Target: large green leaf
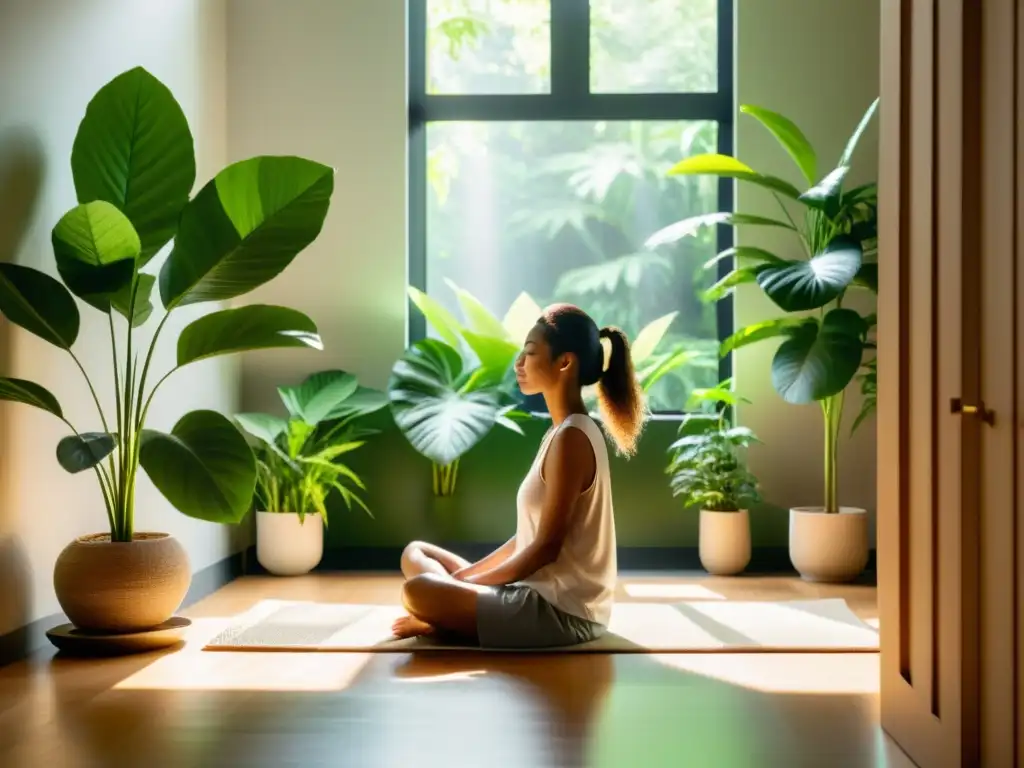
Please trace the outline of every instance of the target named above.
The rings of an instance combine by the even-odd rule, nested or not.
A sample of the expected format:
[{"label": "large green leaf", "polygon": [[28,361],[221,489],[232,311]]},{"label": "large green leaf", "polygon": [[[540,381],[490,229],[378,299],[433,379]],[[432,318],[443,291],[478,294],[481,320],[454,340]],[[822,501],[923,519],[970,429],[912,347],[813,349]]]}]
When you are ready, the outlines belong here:
[{"label": "large green leaf", "polygon": [[513,302],[503,318],[502,323],[508,338],[514,343],[522,345],[529,333],[537,323],[544,311],[527,292],[521,292]]},{"label": "large green leaf", "polygon": [[[154,307],[152,301],[152,291],[156,279],[153,275],[144,273],[137,273],[134,310],[132,320],[132,327],[138,327],[146,323],[152,314]],[[131,302],[132,284],[129,284],[110,298],[111,307],[127,319],[131,310]]]},{"label": "large green leaf", "polygon": [[199,302],[227,300],[249,292],[277,276],[319,235],[329,206],[334,183],[334,171],[330,167],[298,157],[260,156],[230,165],[209,182],[183,210],[174,247],[160,272],[160,294],[165,307],[170,308]]},{"label": "large green leaf", "polygon": [[798,166],[809,184],[814,184],[817,174],[817,159],[815,150],[799,127],[788,118],[774,111],[752,105],[743,105],[739,108],[742,113],[750,115],[759,121],[776,139],[783,148],[787,151]]},{"label": "large green leaf", "polygon": [[446,283],[456,295],[470,330],[479,335],[507,340],[507,332],[501,321],[497,318],[477,299],[469,292],[461,288],[452,281],[446,279]]},{"label": "large green leaf", "polygon": [[184,329],[179,337],[177,348],[177,366],[181,366],[211,357],[259,349],[284,348],[310,348],[322,350],[323,345],[314,322],[301,312],[285,307],[265,305],[249,305],[208,314],[194,321]]},{"label": "large green leaf", "polygon": [[139,238],[128,218],[112,204],[104,201],[96,201],[79,205],[67,212],[53,229],[51,238],[58,270],[66,286],[77,296],[90,305],[103,312],[109,311],[114,297],[120,294],[129,296],[141,247]]},{"label": "large green leaf", "polygon": [[464,330],[462,334],[468,345],[478,358],[481,368],[486,370],[494,385],[500,384],[521,350],[520,346],[512,343],[503,338],[476,333],[470,330]]},{"label": "large green leaf", "polygon": [[288,430],[288,423],[283,419],[272,415],[259,413],[236,414],[235,419],[243,430],[267,444],[274,445],[277,439]]},{"label": "large green leaf", "polygon": [[772,363],[772,378],[774,387],[786,401],[796,404],[803,404],[821,400],[839,393],[849,384],[860,367],[863,351],[864,320],[854,311],[849,309],[834,309],[828,313],[820,323],[817,319],[806,319],[778,349]]},{"label": "large green leaf", "polygon": [[85,204],[99,199],[111,203],[129,218],[141,242],[141,264],[148,262],[176,233],[179,217],[195,182],[196,170],[193,139],[183,111],[168,88],[140,66],[118,76],[98,91],[88,106],[72,147],[71,165],[78,201]]},{"label": "large green leaf", "polygon": [[316,372],[310,375],[298,386],[279,387],[278,392],[290,415],[294,418],[302,420],[306,425],[313,427],[330,418],[338,418],[331,414],[357,392],[359,386],[357,378],[352,374],[338,370]]},{"label": "large green leaf", "polygon": [[80,314],[73,296],[61,282],[42,272],[31,268],[8,263],[0,263],[0,311],[10,322],[23,328],[56,346],[65,349],[70,349],[76,341],[80,326]]},{"label": "large green leaf", "polygon": [[336,406],[328,413],[326,420],[331,421],[337,419],[346,419],[351,417],[364,416],[380,410],[388,405],[389,399],[386,392],[359,385],[355,391]]},{"label": "large green leaf", "polygon": [[30,381],[14,378],[0,377],[0,400],[22,403],[42,409],[58,417],[63,418],[61,406],[55,397],[47,390],[41,386]]},{"label": "large green leaf", "polygon": [[444,341],[453,346],[458,347],[461,325],[455,317],[441,304],[425,293],[409,285],[407,292],[411,301],[424,316],[427,322]]},{"label": "large green leaf", "polygon": [[95,467],[114,451],[118,444],[118,436],[100,431],[68,436],[59,441],[56,452],[58,462],[68,472],[73,474]]},{"label": "large green leaf", "polygon": [[642,328],[631,345],[631,354],[634,364],[639,365],[645,361],[653,354],[677,316],[679,312],[671,312],[652,321]]},{"label": "large green leaf", "polygon": [[861,138],[867,127],[870,123],[879,105],[879,100],[877,97],[868,108],[854,132],[851,136],[838,163],[841,166],[850,166],[852,157]]},{"label": "large green leaf", "polygon": [[715,266],[723,260],[729,258],[733,258],[737,264],[750,263],[754,264],[767,263],[784,263],[783,259],[764,249],[753,246],[737,246],[724,249],[702,265],[704,269],[709,269]]},{"label": "large green leaf", "polygon": [[759,274],[766,269],[767,265],[763,264],[735,269],[702,293],[702,299],[707,302],[717,301],[730,294],[735,287],[757,281]]},{"label": "large green leaf", "polygon": [[664,354],[657,354],[647,360],[642,368],[637,371],[637,376],[644,391],[648,393],[659,380],[673,371],[686,367],[713,368],[717,370],[717,363],[709,359],[706,355],[699,351],[680,348]]},{"label": "large green leaf", "polygon": [[829,218],[834,218],[838,212],[842,193],[842,184],[849,170],[848,166],[839,166],[831,172],[823,179],[801,195],[799,200],[809,206],[822,210]]},{"label": "large green leaf", "polygon": [[213,411],[201,410],[188,413],[180,419],[169,434],[151,430],[143,430],[140,452],[140,463],[154,484],[176,509],[188,516],[210,522],[235,524],[240,522],[250,508],[257,477],[256,460],[242,433],[225,417]]},{"label": "large green leaf", "polygon": [[722,225],[739,226],[771,226],[795,230],[792,224],[774,219],[748,214],[725,212],[696,215],[667,226],[656,232],[647,239],[644,247],[653,248],[673,243],[685,237],[692,236],[706,226]]},{"label": "large green leaf", "polygon": [[414,448],[435,463],[446,466],[460,457],[479,442],[494,425],[501,406],[497,394],[492,390],[459,391],[457,384],[462,376],[462,359],[454,348],[435,340],[426,340],[415,343],[394,366],[388,388],[392,413],[396,423]]},{"label": "large green leaf", "polygon": [[745,327],[735,332],[720,344],[720,353],[722,357],[735,350],[760,341],[781,336],[790,336],[804,324],[805,320],[800,318],[783,317],[759,322]]},{"label": "large green leaf", "polygon": [[790,183],[773,176],[759,173],[735,158],[719,154],[701,154],[684,159],[675,165],[668,171],[669,175],[711,175],[736,179],[749,182],[794,199],[800,197],[800,191]]},{"label": "large green leaf", "polygon": [[768,265],[760,269],[757,275],[757,281],[768,296],[784,311],[795,312],[819,308],[834,300],[847,288],[857,275],[862,263],[861,245],[856,241],[842,236],[834,239],[823,252],[806,261],[792,261],[783,266]]}]

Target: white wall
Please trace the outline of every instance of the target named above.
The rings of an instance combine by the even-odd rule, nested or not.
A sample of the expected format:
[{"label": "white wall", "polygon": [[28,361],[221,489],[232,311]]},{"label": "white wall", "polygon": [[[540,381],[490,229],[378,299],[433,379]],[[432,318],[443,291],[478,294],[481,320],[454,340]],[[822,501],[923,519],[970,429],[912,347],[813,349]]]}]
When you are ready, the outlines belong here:
[{"label": "white wall", "polygon": [[[797,122],[817,150],[821,172],[831,170],[868,105],[879,95],[879,0],[737,0],[737,103],[759,105],[778,111]],[[769,368],[777,344],[765,342],[739,350],[734,365],[739,392],[754,403],[741,409],[740,419],[759,434],[766,444],[752,453],[751,467],[762,481],[765,498],[782,506],[810,506],[823,504],[823,423],[819,407],[787,405],[773,390]],[[860,396],[847,398],[847,419],[840,451],[840,504],[864,507],[873,513],[875,505],[875,421],[866,422],[850,440],[846,436],[860,405]],[[760,172],[778,175],[800,184],[800,178],[789,157],[752,117],[738,117],[735,154]],[[779,312],[756,286],[744,286],[736,294],[736,327],[778,316]],[[860,143],[848,183],[855,184],[877,179],[878,141],[877,118]],[[772,197],[747,185],[738,185],[736,210],[776,217],[781,213]],[[793,241],[780,232],[747,230],[740,243],[756,244],[782,256],[792,253]]]},{"label": "white wall", "polygon": [[[171,88],[189,119],[196,143],[199,187],[226,163],[226,11],[223,0],[17,0],[0,5],[0,152],[0,249],[10,249],[23,220],[28,226],[18,250],[0,256],[56,274],[48,234],[61,215],[76,203],[69,163],[72,141],[87,104],[97,89],[124,70],[141,64]],[[76,535],[106,530],[106,515],[93,475],[69,476],[60,469],[53,453],[66,428],[49,415],[22,405],[0,405],[0,634],[59,611],[52,589],[52,566],[61,549]],[[38,382],[54,391],[71,421],[82,430],[99,427],[88,391],[69,357],[0,318],[0,373]],[[140,473],[136,529],[166,531],[182,539],[196,571],[240,549],[249,538],[246,530],[223,528],[188,519],[176,512]],[[235,361],[202,363],[173,376],[154,402],[149,425],[167,430],[187,410],[204,406],[231,413],[235,408],[238,380]],[[108,406],[113,406],[108,335],[104,316],[82,305],[83,326],[76,349]],[[177,311],[163,333],[153,368],[162,373],[173,363],[176,332],[203,310]]]},{"label": "white wall", "polygon": [[243,365],[245,408],[278,408],[276,387],[318,369],[341,368],[355,373],[367,386],[384,387],[394,360],[400,356],[406,340],[406,158],[407,112],[405,4],[402,0],[228,0],[228,153],[231,160],[254,154],[298,152],[337,169],[334,195],[323,233],[278,280],[253,294],[255,300],[300,307],[318,323],[325,345],[325,352],[276,351],[246,355]]}]

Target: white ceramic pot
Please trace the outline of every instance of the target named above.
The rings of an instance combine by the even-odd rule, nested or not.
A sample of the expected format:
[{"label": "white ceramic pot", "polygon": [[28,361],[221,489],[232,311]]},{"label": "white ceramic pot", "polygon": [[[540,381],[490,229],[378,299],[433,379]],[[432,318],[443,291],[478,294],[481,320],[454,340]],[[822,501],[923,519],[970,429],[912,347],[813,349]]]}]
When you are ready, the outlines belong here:
[{"label": "white ceramic pot", "polygon": [[699,555],[702,566],[712,575],[734,575],[743,571],[749,563],[751,556],[751,539],[748,510],[728,512],[701,510],[699,525]]},{"label": "white ceramic pot", "polygon": [[294,513],[257,512],[257,558],[260,565],[272,574],[280,576],[292,576],[306,574],[321,561],[323,553],[323,523],[319,515],[307,513],[301,522],[299,516]]},{"label": "white ceramic pot", "polygon": [[827,514],[821,506],[790,509],[789,548],[791,563],[806,581],[840,583],[849,581],[860,575],[867,563],[869,551],[868,532],[868,517],[865,509],[840,506],[839,513]]}]

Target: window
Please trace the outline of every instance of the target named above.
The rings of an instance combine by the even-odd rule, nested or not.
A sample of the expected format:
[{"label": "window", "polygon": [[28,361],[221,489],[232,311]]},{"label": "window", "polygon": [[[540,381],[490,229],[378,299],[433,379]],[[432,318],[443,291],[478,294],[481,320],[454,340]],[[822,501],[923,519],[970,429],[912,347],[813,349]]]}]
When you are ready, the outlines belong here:
[{"label": "window", "polygon": [[[456,313],[459,307],[451,282],[471,293],[500,318],[524,290],[541,306],[558,300],[579,304],[602,325],[620,325],[633,339],[645,325],[675,313],[657,350],[686,349],[701,354],[703,362],[679,367],[652,386],[649,397],[655,412],[681,412],[692,387],[709,385],[729,375],[730,359],[717,360],[717,341],[732,331],[732,303],[704,304],[699,295],[717,279],[702,266],[729,243],[730,231],[722,227],[656,250],[646,249],[645,240],[660,228],[689,215],[732,209],[730,182],[697,177],[669,177],[666,171],[682,157],[701,152],[731,153],[733,102],[732,71],[732,0],[409,0],[410,116],[410,282]],[[413,312],[409,336],[414,339],[427,335],[422,316]],[[723,259],[718,275],[727,274],[732,265]]]}]

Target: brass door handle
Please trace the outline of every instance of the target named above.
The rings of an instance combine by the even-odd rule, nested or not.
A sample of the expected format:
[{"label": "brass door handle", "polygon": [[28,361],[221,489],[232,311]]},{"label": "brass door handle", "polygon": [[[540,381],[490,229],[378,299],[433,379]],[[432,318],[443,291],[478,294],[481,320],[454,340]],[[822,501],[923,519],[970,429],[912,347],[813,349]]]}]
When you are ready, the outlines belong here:
[{"label": "brass door handle", "polygon": [[979,416],[983,422],[994,426],[995,417],[994,412],[985,408],[984,404],[977,405],[970,405],[964,404],[960,398],[955,398],[951,400],[951,412],[957,414],[975,416]]}]

